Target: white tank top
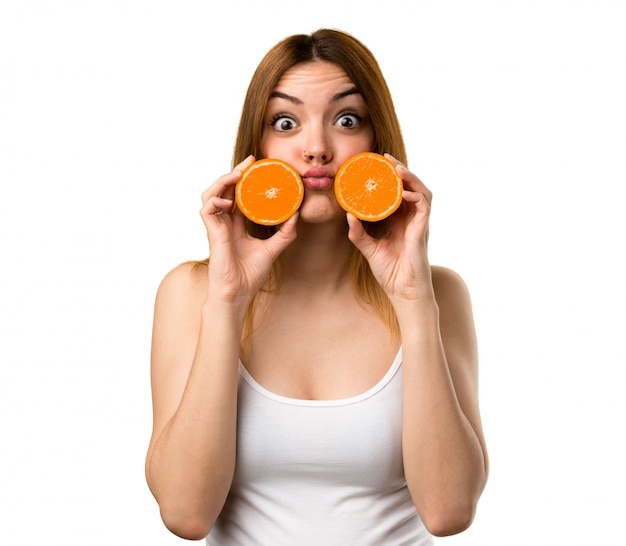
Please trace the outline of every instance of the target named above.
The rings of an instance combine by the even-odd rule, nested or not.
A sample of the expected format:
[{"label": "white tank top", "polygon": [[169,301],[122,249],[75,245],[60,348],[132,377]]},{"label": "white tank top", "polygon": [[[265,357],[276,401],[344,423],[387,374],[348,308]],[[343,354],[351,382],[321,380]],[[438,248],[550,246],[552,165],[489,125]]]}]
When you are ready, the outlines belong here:
[{"label": "white tank top", "polygon": [[411,500],[404,477],[401,449],[402,377],[400,351],[388,371],[378,384],[360,395],[340,400],[299,400],[276,395],[263,387],[240,365],[238,412],[237,462],[232,488],[223,510],[207,539],[209,546],[433,546],[432,537],[425,528]]}]

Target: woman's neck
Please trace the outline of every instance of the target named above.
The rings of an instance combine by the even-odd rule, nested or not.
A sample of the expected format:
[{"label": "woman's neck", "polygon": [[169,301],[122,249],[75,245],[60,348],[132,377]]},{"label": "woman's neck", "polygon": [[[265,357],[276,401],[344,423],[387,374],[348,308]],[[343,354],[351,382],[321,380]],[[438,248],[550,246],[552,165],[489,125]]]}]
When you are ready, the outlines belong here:
[{"label": "woman's neck", "polygon": [[350,273],[350,260],[355,248],[347,237],[347,225],[324,225],[298,224],[298,237],[283,253],[282,257],[286,271],[286,283],[293,283],[300,286],[321,289],[325,286],[327,290],[336,290],[351,282]]}]

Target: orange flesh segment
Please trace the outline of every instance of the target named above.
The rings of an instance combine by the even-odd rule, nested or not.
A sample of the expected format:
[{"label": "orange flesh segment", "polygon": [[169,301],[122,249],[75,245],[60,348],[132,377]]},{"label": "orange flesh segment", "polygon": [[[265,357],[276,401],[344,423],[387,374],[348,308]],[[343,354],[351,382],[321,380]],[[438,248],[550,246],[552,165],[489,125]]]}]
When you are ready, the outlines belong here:
[{"label": "orange flesh segment", "polygon": [[398,174],[394,163],[382,155],[370,152],[365,152],[356,155],[347,160],[340,168],[335,178],[334,189],[336,197],[341,207],[361,220],[372,221],[379,221],[389,216],[398,209],[402,201],[403,182]]},{"label": "orange flesh segment", "polygon": [[257,224],[272,226],[282,223],[294,214],[299,208],[304,196],[304,185],[297,171],[287,163],[276,159],[262,159],[254,163],[245,169],[236,187],[236,201],[239,208],[246,217]]}]

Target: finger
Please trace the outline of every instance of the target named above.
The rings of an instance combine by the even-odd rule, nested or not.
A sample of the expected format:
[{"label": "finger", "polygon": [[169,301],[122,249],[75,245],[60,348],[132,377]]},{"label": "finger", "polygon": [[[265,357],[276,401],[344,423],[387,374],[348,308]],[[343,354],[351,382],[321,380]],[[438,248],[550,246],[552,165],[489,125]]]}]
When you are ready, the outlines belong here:
[{"label": "finger", "polygon": [[211,221],[224,214],[231,214],[233,207],[233,201],[231,200],[215,196],[210,198],[205,202],[200,210],[200,214],[205,221]]},{"label": "finger", "polygon": [[425,184],[411,171],[403,165],[398,164],[396,168],[399,175],[405,183],[405,186],[408,185],[412,188],[418,189],[426,188]]},{"label": "finger", "polygon": [[407,190],[403,190],[403,199],[408,203],[419,203],[417,204],[423,203],[426,207],[431,208],[431,203],[429,199],[429,196],[423,193],[419,192],[415,192]]},{"label": "finger", "polygon": [[411,208],[413,210],[408,215],[415,220],[411,222],[414,227],[409,228],[411,233],[424,233],[425,239],[428,242],[429,221],[431,213],[431,207],[426,196],[423,194],[415,192],[409,192],[405,190],[403,193],[403,200],[404,210],[408,212]]},{"label": "finger", "polygon": [[346,217],[349,225],[348,237],[351,242],[360,250],[363,255],[367,258],[369,254],[368,249],[373,243],[373,239],[366,231],[361,221],[350,213],[346,213]]},{"label": "finger", "polygon": [[400,161],[390,154],[388,153],[384,153],[383,155],[388,159],[392,161],[396,166],[402,166],[406,168],[406,165],[405,165]]},{"label": "finger", "polygon": [[400,161],[390,154],[386,153],[383,155],[390,160],[396,165],[396,169],[399,175],[403,180],[405,188],[414,191],[421,191],[426,194],[430,193],[422,181]]},{"label": "finger", "polygon": [[255,158],[253,155],[249,155],[246,159],[237,165],[233,171],[233,174],[237,174],[235,181],[235,183],[227,187],[222,197],[226,197],[230,199],[235,199],[236,184],[240,178],[243,171],[250,165],[255,162]]},{"label": "finger", "polygon": [[250,155],[247,157],[234,168],[233,171],[238,171],[238,170],[242,171],[256,161],[255,157],[252,155]]},{"label": "finger", "polygon": [[413,173],[403,166],[399,165],[397,168],[398,173],[404,182],[404,190],[418,193],[424,196],[429,204],[432,200],[432,193],[420,179]]},{"label": "finger", "polygon": [[275,234],[266,240],[268,250],[275,259],[281,254],[284,249],[296,239],[297,235],[296,227],[299,214],[297,211],[287,221],[282,224]]},{"label": "finger", "polygon": [[236,166],[230,173],[223,175],[219,178],[201,194],[201,198],[204,203],[213,196],[217,195],[231,199],[234,197],[234,186],[239,179],[243,170],[255,161],[254,156],[250,155],[243,161]]},{"label": "finger", "polygon": [[213,197],[218,196],[223,196],[223,195],[229,187],[234,187],[241,174],[241,171],[234,171],[224,175],[219,178],[201,194],[201,199],[204,204]]}]

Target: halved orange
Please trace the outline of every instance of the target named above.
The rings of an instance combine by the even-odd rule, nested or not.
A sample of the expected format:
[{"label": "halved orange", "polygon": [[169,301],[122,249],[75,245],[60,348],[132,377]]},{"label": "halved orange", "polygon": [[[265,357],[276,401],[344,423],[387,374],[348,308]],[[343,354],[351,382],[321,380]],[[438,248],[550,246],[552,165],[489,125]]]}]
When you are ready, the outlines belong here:
[{"label": "halved orange", "polygon": [[277,225],[283,223],[295,213],[301,205],[304,195],[304,185],[298,172],[291,165],[281,160],[269,158],[256,161],[245,169],[236,185],[236,203],[243,214],[254,223],[269,226]]},{"label": "halved orange", "polygon": [[341,166],[336,174],[334,182],[334,190],[337,201],[342,208],[359,219],[372,222],[379,221],[389,216],[398,209],[402,201],[403,182],[397,171],[394,163],[383,155],[371,152],[364,152],[355,155],[350,158]]}]

